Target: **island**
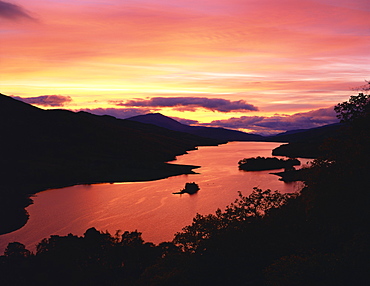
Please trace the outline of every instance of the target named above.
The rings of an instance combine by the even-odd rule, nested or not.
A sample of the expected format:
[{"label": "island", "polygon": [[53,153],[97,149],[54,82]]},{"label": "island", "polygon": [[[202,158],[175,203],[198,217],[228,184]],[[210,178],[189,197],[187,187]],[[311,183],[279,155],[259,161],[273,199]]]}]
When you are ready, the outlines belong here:
[{"label": "island", "polygon": [[186,183],[185,185],[185,188],[181,190],[179,191],[181,192],[176,192],[172,194],[185,194],[183,193],[193,194],[197,193],[200,189],[198,185],[194,182],[190,183]]},{"label": "island", "polygon": [[281,169],[290,170],[294,168],[293,166],[295,166],[300,165],[300,161],[296,159],[291,158],[287,159],[281,159],[274,157],[266,157],[268,158],[258,156],[258,157],[245,158],[241,160],[238,162],[240,171],[241,170],[248,171],[259,171],[268,170]]}]

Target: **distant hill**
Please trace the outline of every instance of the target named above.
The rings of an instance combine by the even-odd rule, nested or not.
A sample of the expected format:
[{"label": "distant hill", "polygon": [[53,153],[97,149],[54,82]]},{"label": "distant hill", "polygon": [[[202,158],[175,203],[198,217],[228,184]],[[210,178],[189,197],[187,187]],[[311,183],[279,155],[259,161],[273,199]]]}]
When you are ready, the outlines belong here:
[{"label": "distant hill", "polygon": [[272,155],[277,156],[299,157],[306,158],[317,158],[323,153],[319,148],[327,138],[338,136],[342,124],[338,123],[309,129],[302,129],[292,130],[272,136],[264,136],[246,133],[238,131],[222,128],[218,128],[194,126],[185,125],[171,118],[165,116],[159,113],[152,113],[150,114],[136,116],[126,119],[129,120],[159,126],[172,130],[179,131],[214,139],[229,141],[254,141],[277,142],[285,142],[290,144],[284,144],[274,149]]},{"label": "distant hill", "polygon": [[154,125],[166,128],[171,130],[189,133],[195,135],[214,139],[218,140],[233,141],[265,141],[265,139],[262,135],[250,134],[244,132],[222,128],[218,128],[197,126],[191,126],[183,124],[173,119],[163,115],[159,113],[149,113],[151,114],[142,115],[131,117],[126,120],[129,120]]},{"label": "distant hill", "polygon": [[[6,231],[6,224],[10,217],[9,213],[17,209],[19,217],[24,216],[23,206],[30,202],[24,198],[24,194],[31,194],[43,189],[85,183],[145,180],[163,178],[169,176],[187,173],[191,173],[194,167],[168,164],[164,163],[187,151],[201,145],[216,145],[223,142],[219,140],[215,140],[132,121],[119,119],[109,116],[99,116],[84,112],[77,113],[65,110],[43,110],[4,95],[0,93],[0,131],[1,135],[0,146],[1,169],[0,174],[0,233]],[[5,215],[8,219],[3,221]]]},{"label": "distant hill", "polygon": [[338,123],[336,124],[332,124],[310,129],[302,130],[290,131],[273,136],[269,137],[269,140],[279,142],[289,142],[289,144],[284,144],[274,149],[272,153],[275,156],[302,157],[300,158],[316,158],[322,155],[324,151],[321,147],[326,139],[330,138],[335,138],[342,135],[340,135],[343,124]]},{"label": "distant hill", "polygon": [[279,142],[297,142],[313,140],[317,139],[321,139],[330,137],[339,130],[342,125],[343,124],[337,123],[331,124],[318,127],[309,129],[300,129],[287,131],[273,136],[268,136],[268,140]]}]

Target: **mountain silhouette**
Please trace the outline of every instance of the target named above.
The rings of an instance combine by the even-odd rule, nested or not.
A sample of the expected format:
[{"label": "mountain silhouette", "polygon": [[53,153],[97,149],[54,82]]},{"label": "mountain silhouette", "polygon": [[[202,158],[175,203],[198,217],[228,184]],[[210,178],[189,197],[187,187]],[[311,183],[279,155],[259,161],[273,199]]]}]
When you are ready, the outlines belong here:
[{"label": "mountain silhouette", "polygon": [[224,142],[180,132],[132,121],[119,119],[109,116],[99,116],[84,112],[75,112],[64,110],[43,110],[4,95],[0,93],[0,131],[1,135],[0,146],[1,169],[0,174],[0,234],[15,228],[11,222],[6,226],[13,215],[24,221],[24,212],[23,207],[30,203],[25,196],[48,188],[62,187],[77,184],[107,182],[149,180],[162,178],[174,175],[193,173],[194,166],[185,166],[164,163],[201,145],[216,145]]},{"label": "mountain silhouette", "polygon": [[163,115],[159,113],[150,113],[150,114],[134,116],[127,119],[128,120],[154,125],[166,128],[175,131],[185,132],[191,134],[195,135],[214,139],[218,140],[233,141],[264,141],[266,140],[263,136],[254,134],[249,134],[244,132],[222,128],[207,127],[197,126],[190,126],[179,122],[173,119]]},{"label": "mountain silhouette", "polygon": [[[177,156],[200,145],[215,145],[223,142],[166,129],[156,126],[151,126],[132,121],[119,119],[109,116],[99,116],[84,112],[75,112],[64,110],[43,110],[0,94],[0,125],[2,137],[0,144],[1,157],[13,165],[22,162],[40,167],[49,165],[48,169],[54,165],[58,170],[64,166],[73,169],[74,165],[92,170],[99,167],[109,168],[110,164],[133,166],[139,165],[147,166],[151,163],[165,162],[173,159]],[[73,170],[74,174],[82,171]]]},{"label": "mountain silhouette", "polygon": [[214,139],[229,141],[254,141],[277,142],[285,142],[290,144],[284,144],[274,149],[272,155],[279,156],[297,157],[306,158],[317,158],[323,153],[319,148],[327,138],[338,136],[342,124],[338,123],[309,129],[300,129],[287,131],[273,136],[265,136],[245,133],[240,131],[232,130],[223,128],[219,128],[195,126],[190,126],[179,122],[173,119],[158,113],[150,113],[150,114],[135,116],[127,119],[129,120],[158,126],[172,130],[179,131]]}]

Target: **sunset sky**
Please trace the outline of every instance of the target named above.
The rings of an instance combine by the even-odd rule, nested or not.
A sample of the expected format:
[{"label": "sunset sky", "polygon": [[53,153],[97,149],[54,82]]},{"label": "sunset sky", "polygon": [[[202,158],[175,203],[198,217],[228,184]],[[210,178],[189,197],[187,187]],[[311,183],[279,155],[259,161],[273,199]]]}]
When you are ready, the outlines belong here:
[{"label": "sunset sky", "polygon": [[266,134],[300,128],[309,128],[337,121],[331,107],[357,93],[353,89],[364,84],[370,77],[370,0],[182,0],[26,0],[0,1],[0,82],[0,92],[18,98],[42,108],[61,108],[73,110],[85,110],[98,114],[108,114],[121,118],[152,112],[160,112],[165,115],[177,118],[182,122],[232,128]]}]

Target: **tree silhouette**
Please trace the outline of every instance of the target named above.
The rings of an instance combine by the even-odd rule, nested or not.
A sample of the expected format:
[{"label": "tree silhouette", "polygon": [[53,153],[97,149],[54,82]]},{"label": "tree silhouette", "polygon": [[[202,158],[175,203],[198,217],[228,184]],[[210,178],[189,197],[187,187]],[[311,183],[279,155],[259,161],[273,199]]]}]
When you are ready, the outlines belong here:
[{"label": "tree silhouette", "polygon": [[203,215],[197,214],[193,220],[192,224],[183,228],[183,231],[176,234],[174,240],[175,244],[179,245],[184,250],[192,253],[203,250],[204,244],[205,241],[219,235],[224,230],[233,228],[238,229],[243,228],[245,223],[250,223],[258,221],[264,217],[273,209],[279,208],[289,200],[294,198],[299,194],[293,193],[287,193],[283,194],[277,191],[263,190],[255,187],[250,195],[246,197],[239,191],[239,198],[235,200],[235,202],[226,207],[225,212],[218,208],[214,214]]},{"label": "tree silhouette", "polygon": [[12,242],[11,244],[10,242],[4,252],[4,256],[10,258],[14,259],[25,258],[31,256],[31,252],[25,248],[25,245],[21,243],[17,242]]},{"label": "tree silhouette", "polygon": [[337,104],[333,109],[338,113],[337,116],[343,123],[350,122],[354,120],[362,118],[369,116],[370,110],[370,96],[367,91],[370,91],[370,81],[366,81],[366,84],[357,89],[363,91],[355,96],[350,96],[350,100]]}]

